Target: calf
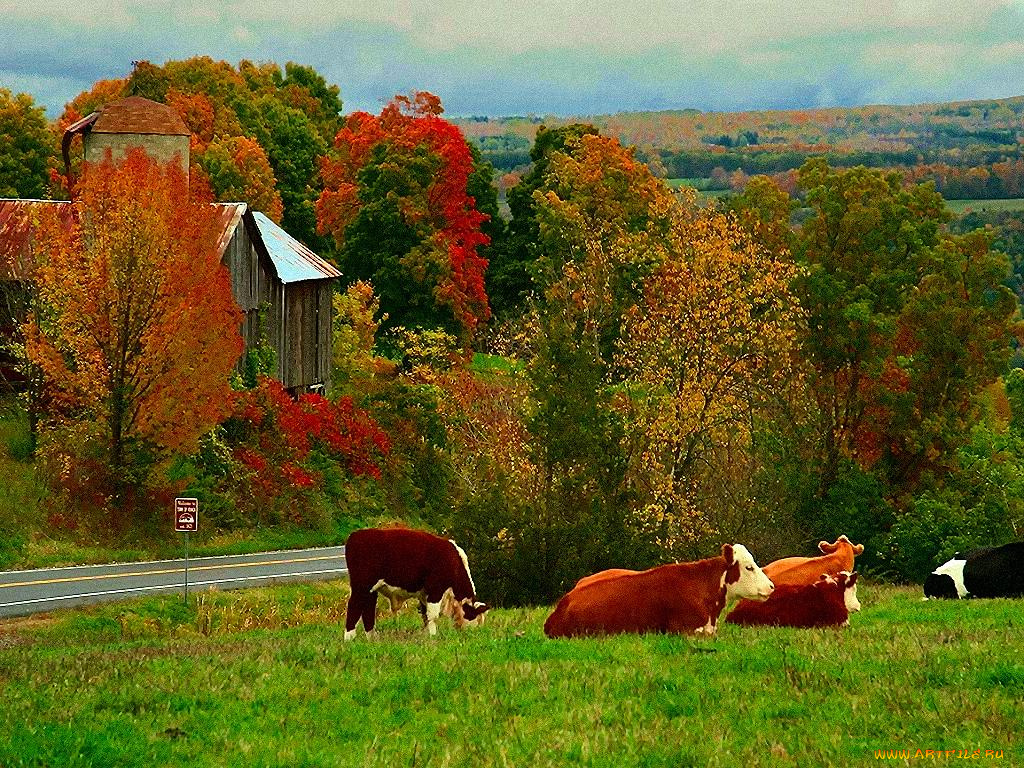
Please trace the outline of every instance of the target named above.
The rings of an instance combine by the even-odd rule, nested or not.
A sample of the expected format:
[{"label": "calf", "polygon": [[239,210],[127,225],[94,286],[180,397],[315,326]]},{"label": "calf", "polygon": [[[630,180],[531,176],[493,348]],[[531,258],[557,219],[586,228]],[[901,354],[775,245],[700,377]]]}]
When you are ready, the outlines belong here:
[{"label": "calf", "polygon": [[765,600],[775,589],[744,546],[725,544],[720,556],[695,562],[665,565],[645,571],[614,574],[576,587],[563,597],[544,625],[545,634],[551,638],[624,633],[686,633],[715,635],[717,621],[729,595]]},{"label": "calf", "polygon": [[372,632],[375,624],[377,596],[382,595],[389,599],[394,611],[407,598],[416,598],[420,604],[420,612],[429,634],[436,635],[436,620],[447,603],[459,629],[466,624],[480,624],[489,606],[476,601],[475,590],[465,552],[452,541],[425,532],[399,528],[357,530],[346,541],[345,554],[351,589],[347,608],[345,640],[353,639],[360,618],[366,633]]},{"label": "calf", "polygon": [[864,552],[864,545],[853,545],[845,535],[841,535],[832,545],[822,540],[818,546],[823,556],[815,557],[789,557],[777,560],[764,566],[764,572],[778,586],[785,584],[796,585],[814,585],[822,573],[832,575],[844,571],[852,572],[854,568],[854,558]]},{"label": "calf", "polygon": [[823,573],[813,585],[779,585],[768,601],[756,602],[742,599],[726,618],[728,623],[750,626],[760,625],[811,628],[834,626],[848,626],[849,614],[860,610],[860,604],[856,594],[857,573],[842,571],[835,577]]},{"label": "calf", "polygon": [[924,593],[926,598],[959,598],[976,597],[983,598],[1024,596],[1024,542],[1016,542],[997,547],[977,549],[962,555],[957,552],[953,558],[934,570],[925,580]]}]

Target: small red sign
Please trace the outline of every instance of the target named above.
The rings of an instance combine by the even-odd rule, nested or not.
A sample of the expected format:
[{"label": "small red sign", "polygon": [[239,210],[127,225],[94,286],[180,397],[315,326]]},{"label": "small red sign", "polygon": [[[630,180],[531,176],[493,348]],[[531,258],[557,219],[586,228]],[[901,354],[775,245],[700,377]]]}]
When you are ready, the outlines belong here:
[{"label": "small red sign", "polygon": [[193,532],[197,531],[198,521],[198,499],[192,498],[175,498],[174,512],[175,532]]}]

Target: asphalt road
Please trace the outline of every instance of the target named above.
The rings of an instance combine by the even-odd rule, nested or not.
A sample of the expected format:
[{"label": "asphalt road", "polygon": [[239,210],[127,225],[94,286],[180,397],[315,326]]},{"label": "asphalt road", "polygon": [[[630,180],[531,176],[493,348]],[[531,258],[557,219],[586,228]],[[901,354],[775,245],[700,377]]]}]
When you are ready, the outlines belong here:
[{"label": "asphalt road", "polygon": [[[33,614],[70,606],[123,599],[150,594],[182,592],[185,578],[185,561],[181,559],[132,563],[0,572],[0,618]],[[234,589],[288,581],[310,581],[342,578],[347,574],[343,546],[336,547],[272,552],[248,555],[190,558],[188,562],[189,592],[208,589]]]}]

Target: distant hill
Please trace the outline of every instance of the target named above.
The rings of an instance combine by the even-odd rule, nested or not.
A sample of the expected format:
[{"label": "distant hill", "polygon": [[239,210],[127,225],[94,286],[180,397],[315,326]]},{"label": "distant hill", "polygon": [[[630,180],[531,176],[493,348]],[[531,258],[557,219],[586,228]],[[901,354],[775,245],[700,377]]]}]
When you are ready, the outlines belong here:
[{"label": "distant hill", "polygon": [[[573,122],[587,122],[637,149],[639,157],[647,161],[657,173],[671,178],[716,179],[709,187],[726,188],[729,174],[781,174],[799,167],[809,155],[824,155],[835,166],[900,167],[917,180],[934,179],[947,197],[1024,197],[1024,186],[1011,177],[1017,172],[1004,166],[1024,160],[1024,96],[1005,99],[902,106],[877,106],[781,111],[711,112],[688,110],[591,115],[572,118],[527,116],[455,119],[465,134],[479,145],[485,157],[503,172],[526,167],[534,135],[541,124],[553,127]],[[967,175],[975,168],[973,180]]]}]

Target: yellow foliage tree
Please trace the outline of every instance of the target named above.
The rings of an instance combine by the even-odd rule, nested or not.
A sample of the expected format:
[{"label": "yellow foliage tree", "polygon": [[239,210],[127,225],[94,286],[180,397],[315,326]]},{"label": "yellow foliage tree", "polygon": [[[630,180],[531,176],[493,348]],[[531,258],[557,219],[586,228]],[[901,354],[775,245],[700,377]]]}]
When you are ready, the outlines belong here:
[{"label": "yellow foliage tree", "polygon": [[641,501],[637,522],[670,555],[715,526],[698,500],[711,495],[702,485],[712,482],[719,497],[724,493],[725,468],[749,450],[756,414],[794,375],[790,364],[802,315],[789,286],[797,271],[787,254],[773,254],[753,243],[732,219],[708,210],[676,217],[663,243],[665,258],[645,283],[642,300],[628,310],[615,361],[626,377],[628,397],[622,399],[631,423],[631,477]]}]

